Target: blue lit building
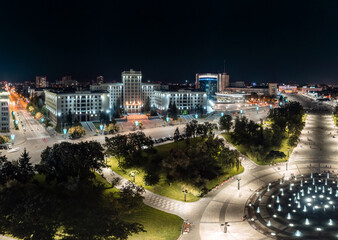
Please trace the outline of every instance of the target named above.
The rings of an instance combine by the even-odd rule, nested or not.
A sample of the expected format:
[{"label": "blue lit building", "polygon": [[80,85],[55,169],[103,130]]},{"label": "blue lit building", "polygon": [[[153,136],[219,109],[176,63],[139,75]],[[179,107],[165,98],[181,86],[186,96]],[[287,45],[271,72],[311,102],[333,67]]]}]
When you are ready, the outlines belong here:
[{"label": "blue lit building", "polygon": [[220,91],[224,91],[225,88],[229,86],[229,77],[230,76],[225,73],[216,74],[210,73],[197,73],[196,75],[196,79],[195,86],[198,90],[206,92],[207,94],[208,99],[215,99],[215,93]]}]

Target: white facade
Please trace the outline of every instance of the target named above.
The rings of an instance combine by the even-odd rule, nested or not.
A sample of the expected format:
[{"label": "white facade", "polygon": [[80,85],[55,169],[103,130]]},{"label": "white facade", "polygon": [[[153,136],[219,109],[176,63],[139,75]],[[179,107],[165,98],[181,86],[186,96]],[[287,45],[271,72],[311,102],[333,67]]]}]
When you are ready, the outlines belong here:
[{"label": "white facade", "polygon": [[9,104],[9,93],[7,92],[0,92],[0,116],[1,114],[0,123],[0,131],[3,132],[9,132],[10,124]]},{"label": "white facade", "polygon": [[123,105],[126,113],[139,113],[143,104],[142,100],[141,85],[142,79],[142,75],[141,71],[135,71],[132,69],[129,71],[124,71],[122,72],[123,92]]},{"label": "white facade", "polygon": [[52,92],[47,90],[45,93],[46,107],[49,111],[49,118],[55,123],[65,123],[67,118],[67,114],[72,113],[73,122],[76,117],[80,121],[97,121],[100,117],[100,113],[109,113],[109,100],[108,93],[98,92],[82,91],[78,91],[74,93],[62,93]]},{"label": "white facade", "polygon": [[207,103],[207,94],[204,92],[197,92],[189,90],[181,90],[177,91],[171,91],[165,92],[159,91],[155,91],[154,98],[154,104],[153,106],[160,110],[167,110],[169,106],[169,103],[173,104],[175,103],[178,110],[187,110],[188,112],[193,111],[197,108],[202,108],[206,111]]},{"label": "white facade", "polygon": [[50,114],[48,117],[55,123],[65,122],[67,114],[70,112],[81,121],[94,121],[98,120],[100,116],[100,112],[110,113],[110,117],[114,112],[116,108],[124,108],[124,113],[139,113],[149,96],[151,106],[162,112],[167,110],[170,102],[175,105],[179,111],[185,111],[189,113],[199,109],[207,110],[207,96],[206,92],[200,91],[185,90],[173,91],[161,91],[161,84],[142,83],[142,72],[132,70],[122,72],[122,83],[104,83],[100,85],[94,85],[90,86],[90,91],[84,92],[66,93],[62,92],[45,91],[46,106]]}]

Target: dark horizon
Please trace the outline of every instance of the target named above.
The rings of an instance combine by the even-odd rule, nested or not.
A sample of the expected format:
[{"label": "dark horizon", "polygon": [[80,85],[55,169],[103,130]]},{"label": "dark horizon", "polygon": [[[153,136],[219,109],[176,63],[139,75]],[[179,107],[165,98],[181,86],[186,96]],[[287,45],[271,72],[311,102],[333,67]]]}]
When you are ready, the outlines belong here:
[{"label": "dark horizon", "polygon": [[0,81],[21,82],[34,79],[35,75],[46,75],[49,82],[66,75],[72,75],[74,79],[81,81],[89,81],[102,74],[106,81],[121,81],[121,72],[131,68],[142,71],[145,80],[168,82],[194,81],[195,73],[212,72],[223,72],[223,61],[226,60],[226,71],[230,76],[230,81],[261,82],[298,82],[338,84],[338,34],[336,30],[338,2],[332,1],[287,1],[276,2],[266,1],[214,1],[210,2],[198,1],[123,1],[101,2],[85,1],[3,1],[0,6],[2,11],[0,15],[2,36],[0,40]]}]

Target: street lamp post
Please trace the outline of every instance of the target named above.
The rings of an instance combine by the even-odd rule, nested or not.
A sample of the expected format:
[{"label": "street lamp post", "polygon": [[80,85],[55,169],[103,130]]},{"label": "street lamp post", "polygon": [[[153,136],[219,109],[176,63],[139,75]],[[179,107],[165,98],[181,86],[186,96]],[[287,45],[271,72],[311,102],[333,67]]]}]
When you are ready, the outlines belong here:
[{"label": "street lamp post", "polygon": [[289,156],[289,152],[290,148],[288,148],[288,158],[286,162],[286,172],[288,170],[288,166]]},{"label": "street lamp post", "polygon": [[101,123],[99,127],[101,132],[101,135],[103,135],[103,129],[104,127],[102,123]]},{"label": "street lamp post", "polygon": [[182,192],[184,193],[184,202],[186,202],[186,200],[187,190],[183,190]]},{"label": "street lamp post", "polygon": [[240,190],[240,184],[241,178],[238,177],[237,179],[238,183],[238,190]]},{"label": "street lamp post", "polygon": [[65,128],[63,130],[64,137],[66,140],[66,135],[68,130]]},{"label": "street lamp post", "polygon": [[11,142],[13,146],[14,144],[15,134],[11,134],[10,138],[11,136]]}]

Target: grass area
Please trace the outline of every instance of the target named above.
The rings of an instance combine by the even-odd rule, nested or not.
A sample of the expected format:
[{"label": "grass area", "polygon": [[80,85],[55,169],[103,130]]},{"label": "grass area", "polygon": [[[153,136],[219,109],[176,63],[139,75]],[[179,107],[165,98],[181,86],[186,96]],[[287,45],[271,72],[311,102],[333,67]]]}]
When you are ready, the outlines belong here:
[{"label": "grass area", "polygon": [[[223,137],[236,148],[240,152],[248,157],[256,163],[260,165],[268,165],[272,162],[268,161],[263,161],[258,158],[257,154],[254,153],[250,151],[250,149],[243,145],[239,145],[233,144],[233,143],[231,139],[230,133],[222,133]],[[293,147],[289,147],[288,144],[288,139],[286,138],[287,139],[283,139],[280,147],[275,147],[271,149],[271,150],[284,152],[283,153],[287,156],[284,158],[277,158],[274,160],[276,163],[280,162],[284,162],[288,160],[288,147],[289,149],[289,155],[291,155],[292,150],[293,152]]]},{"label": "grass area", "polygon": [[336,126],[338,126],[338,118],[336,117],[334,116],[336,115],[332,115],[332,117]]},{"label": "grass area", "polygon": [[[143,204],[137,211],[132,213],[133,214],[123,216],[123,220],[130,222],[135,222],[139,223],[143,225],[146,232],[142,232],[138,234],[135,234],[129,237],[128,240],[141,240],[145,239],[150,240],[176,240],[179,236],[181,232],[181,228],[184,221],[178,216],[163,212]],[[101,175],[96,174],[96,179],[104,184],[107,188],[111,186],[108,182],[100,176]],[[105,191],[106,193],[119,191],[115,188],[110,188]]]},{"label": "grass area", "polygon": [[[128,240],[141,240],[145,239],[150,240],[176,240],[179,236],[181,232],[183,221],[180,217],[167,213],[166,213],[143,204],[137,211],[132,213],[133,214],[123,216],[123,220],[130,222],[136,222],[142,224],[147,232],[142,232],[138,234],[135,234],[129,237]],[[107,188],[111,186],[108,182],[100,176],[101,175],[96,174],[96,179],[101,182],[104,183]],[[105,191],[106,193],[119,191],[115,188],[110,188]]]},{"label": "grass area", "polygon": [[[170,184],[167,180],[165,174],[160,174],[160,180],[158,184],[151,186],[145,185],[144,181],[145,171],[138,169],[123,169],[119,168],[117,160],[113,157],[108,160],[108,162],[112,169],[114,171],[123,177],[133,182],[133,177],[129,176],[132,171],[137,171],[137,174],[135,176],[135,183],[140,186],[142,186],[146,189],[153,192],[158,194],[164,196],[180,201],[184,201],[184,195],[183,190],[188,190],[186,197],[186,202],[191,202],[199,200],[201,197],[201,190],[192,185],[183,182],[175,181]],[[237,168],[226,169],[224,173],[220,176],[208,182],[207,183],[207,188],[210,190],[220,183],[231,177],[240,173],[244,171],[244,168],[241,166],[237,172]],[[185,141],[181,141],[177,143],[170,143],[161,145],[156,147],[158,156],[162,158],[168,157],[168,152],[173,148],[179,148],[183,149],[187,147],[186,143]]]},{"label": "grass area", "polygon": [[128,240],[141,240],[145,239],[150,240],[177,240],[181,232],[181,228],[183,223],[183,221],[180,217],[160,211],[145,205],[143,205],[139,210],[139,211],[135,213],[131,216],[126,216],[125,219],[126,221],[135,222],[142,224],[147,232],[136,234],[128,238]]},{"label": "grass area", "polygon": [[[145,239],[150,240],[173,240],[178,238],[181,232],[183,221],[180,217],[170,214],[161,211],[150,207],[144,204],[142,204],[140,208],[130,214],[126,212],[121,218],[126,221],[131,223],[135,222],[139,223],[143,225],[146,232],[140,232],[139,234],[135,234],[129,237],[128,240],[141,240]],[[119,190],[115,188],[111,188],[111,184],[98,174],[96,174],[96,181],[103,183],[106,189],[103,194],[117,193]],[[46,184],[44,175],[37,174],[34,178],[37,181],[45,188],[54,191],[54,184]],[[63,227],[61,226],[58,233],[62,233]],[[58,239],[57,235],[54,239]]]}]

